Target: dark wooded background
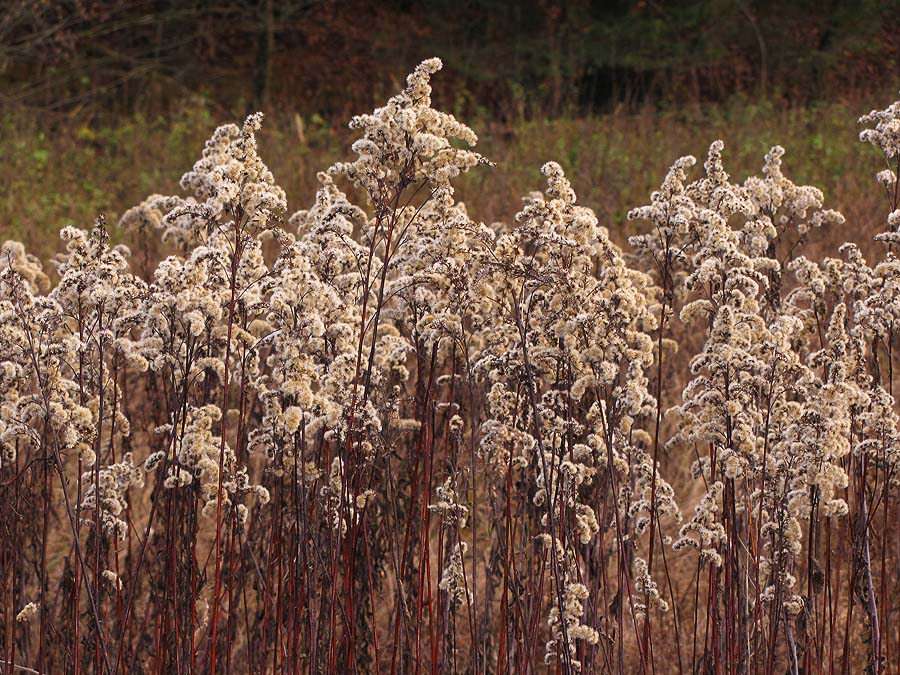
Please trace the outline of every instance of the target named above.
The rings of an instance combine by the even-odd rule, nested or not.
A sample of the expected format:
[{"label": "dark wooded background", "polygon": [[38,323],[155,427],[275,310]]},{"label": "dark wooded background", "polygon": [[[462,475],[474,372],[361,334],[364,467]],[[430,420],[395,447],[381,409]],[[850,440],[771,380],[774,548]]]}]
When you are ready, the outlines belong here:
[{"label": "dark wooded background", "polygon": [[222,3],[205,0],[4,0],[0,17],[0,105],[70,111],[91,108],[93,113],[159,112],[176,100],[199,93],[231,115],[276,106],[342,120],[397,90],[398,79],[422,58],[437,54],[446,60],[442,104],[468,116],[481,111],[507,121],[605,112],[618,106],[662,105],[724,100],[736,94],[781,99],[797,104],[840,98],[883,87],[900,73],[900,0],[612,0],[607,2],[530,0],[507,2],[496,0],[228,0]]}]

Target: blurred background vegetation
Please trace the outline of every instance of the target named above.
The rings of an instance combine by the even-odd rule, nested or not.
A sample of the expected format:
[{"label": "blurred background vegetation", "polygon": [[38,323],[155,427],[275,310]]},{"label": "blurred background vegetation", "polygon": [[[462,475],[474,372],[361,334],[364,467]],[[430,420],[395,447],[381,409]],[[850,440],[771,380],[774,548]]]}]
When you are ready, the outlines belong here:
[{"label": "blurred background vegetation", "polygon": [[346,120],[377,105],[402,86],[404,75],[425,56],[440,55],[446,66],[435,82],[436,105],[457,114],[480,133],[482,151],[499,164],[467,178],[459,190],[478,219],[510,219],[525,192],[540,187],[539,165],[556,158],[570,174],[582,200],[618,231],[628,208],[644,201],[676,155],[701,154],[715,137],[726,140],[726,162],[736,177],[758,170],[765,152],[774,142],[787,146],[786,168],[790,177],[824,187],[830,204],[843,210],[857,232],[878,231],[883,206],[870,176],[877,168],[874,153],[856,141],[858,114],[893,101],[900,86],[900,0],[612,0],[608,1],[494,0],[224,0],[5,0],[0,5],[0,234],[26,240],[39,254],[52,250],[59,226],[88,226],[100,211],[112,220],[149,193],[176,191],[178,177],[193,163],[214,126],[260,108],[269,114],[260,141],[266,158],[296,209],[310,203],[317,171],[349,153]]}]

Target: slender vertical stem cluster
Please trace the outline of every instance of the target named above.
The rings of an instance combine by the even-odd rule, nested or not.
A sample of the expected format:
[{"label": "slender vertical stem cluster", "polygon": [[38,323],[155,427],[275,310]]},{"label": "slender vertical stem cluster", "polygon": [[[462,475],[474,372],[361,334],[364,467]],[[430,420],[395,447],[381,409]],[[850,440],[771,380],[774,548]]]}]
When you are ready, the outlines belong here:
[{"label": "slender vertical stem cluster", "polygon": [[62,229],[64,248],[49,271],[18,242],[0,247],[0,671],[99,673],[565,673],[893,673],[900,665],[896,583],[900,426],[893,381],[900,312],[900,262],[892,250],[900,241],[900,102],[865,116],[862,138],[882,151],[887,167],[876,176],[889,204],[887,252],[871,265],[852,241],[822,260],[805,257],[816,230],[845,223],[815,187],[794,184],[782,171],[784,150],[776,145],[765,156],[761,174],[735,184],[724,169],[722,141],[713,142],[697,178],[692,156],[677,160],[647,204],[629,213],[645,229],[623,246],[578,199],[560,164],[544,164],[545,188],[529,195],[510,223],[481,224],[456,197],[458,177],[488,161],[474,151],[475,132],[432,105],[431,79],[442,63],[430,58],[383,107],[353,119],[355,158],[322,172],[313,204],[287,218],[287,199],[257,152],[261,114],[217,129],[182,184],[184,196],[152,196],[122,217],[123,231],[159,235],[166,258],[138,256],[141,275],[101,218],[92,230]]}]

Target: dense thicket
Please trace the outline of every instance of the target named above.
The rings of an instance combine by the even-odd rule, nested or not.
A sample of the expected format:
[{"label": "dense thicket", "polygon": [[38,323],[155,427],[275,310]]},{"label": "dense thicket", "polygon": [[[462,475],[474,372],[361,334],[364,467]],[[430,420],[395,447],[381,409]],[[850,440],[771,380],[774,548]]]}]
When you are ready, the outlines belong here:
[{"label": "dense thicket", "polygon": [[[771,147],[758,174],[735,183],[725,170],[723,141],[712,142],[701,170],[692,155],[677,159],[645,204],[628,212],[642,232],[618,247],[554,161],[543,165],[545,188],[529,194],[512,221],[484,224],[457,197],[456,184],[467,171],[490,171],[471,128],[432,106],[430,81],[442,62],[429,58],[383,106],[352,119],[353,156],[322,171],[314,203],[288,217],[287,197],[258,151],[262,114],[217,128],[175,196],[151,195],[120,219],[139,246],[113,245],[102,218],[92,231],[66,226],[52,271],[14,240],[0,252],[0,672],[209,673],[713,673],[720,675],[896,672],[900,653],[897,586],[900,426],[894,394],[900,310],[900,102],[862,116],[860,139],[878,149],[885,166],[875,177],[888,214],[871,264],[853,241],[839,246],[836,257],[812,257],[805,244],[813,233],[847,224],[816,187],[796,184],[783,173],[783,147]],[[168,255],[149,257],[156,241]]]}]

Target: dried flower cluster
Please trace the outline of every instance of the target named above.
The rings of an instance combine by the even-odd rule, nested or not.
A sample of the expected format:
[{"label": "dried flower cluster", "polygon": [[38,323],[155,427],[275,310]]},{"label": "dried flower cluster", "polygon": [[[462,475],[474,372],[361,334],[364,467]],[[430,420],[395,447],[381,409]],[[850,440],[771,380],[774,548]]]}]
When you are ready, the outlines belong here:
[{"label": "dried flower cluster", "polygon": [[890,201],[885,255],[871,267],[853,242],[819,262],[799,254],[815,231],[844,223],[815,187],[794,184],[783,172],[781,146],[765,155],[761,174],[735,184],[725,170],[723,142],[715,141],[697,178],[693,156],[678,159],[648,202],[628,215],[644,229],[623,249],[577,197],[559,164],[544,164],[545,189],[528,195],[512,223],[477,223],[456,196],[455,179],[487,160],[470,148],[478,141],[472,129],[432,107],[430,78],[442,65],[430,58],[384,107],[353,119],[355,159],[321,172],[313,205],[288,217],[286,197],[257,152],[262,115],[217,129],[181,185],[187,196],[151,196],[120,220],[125,233],[159,236],[170,254],[142,273],[100,219],[92,230],[62,229],[64,248],[49,271],[18,242],[5,242],[0,251],[0,529],[0,666],[47,672],[533,672],[543,662],[555,672],[751,672],[814,672],[813,664],[858,664],[878,674],[898,652],[895,527],[900,485],[900,422],[894,396],[895,334],[900,326],[900,261],[889,248],[899,241],[900,102],[860,119],[890,167],[876,176]]}]

